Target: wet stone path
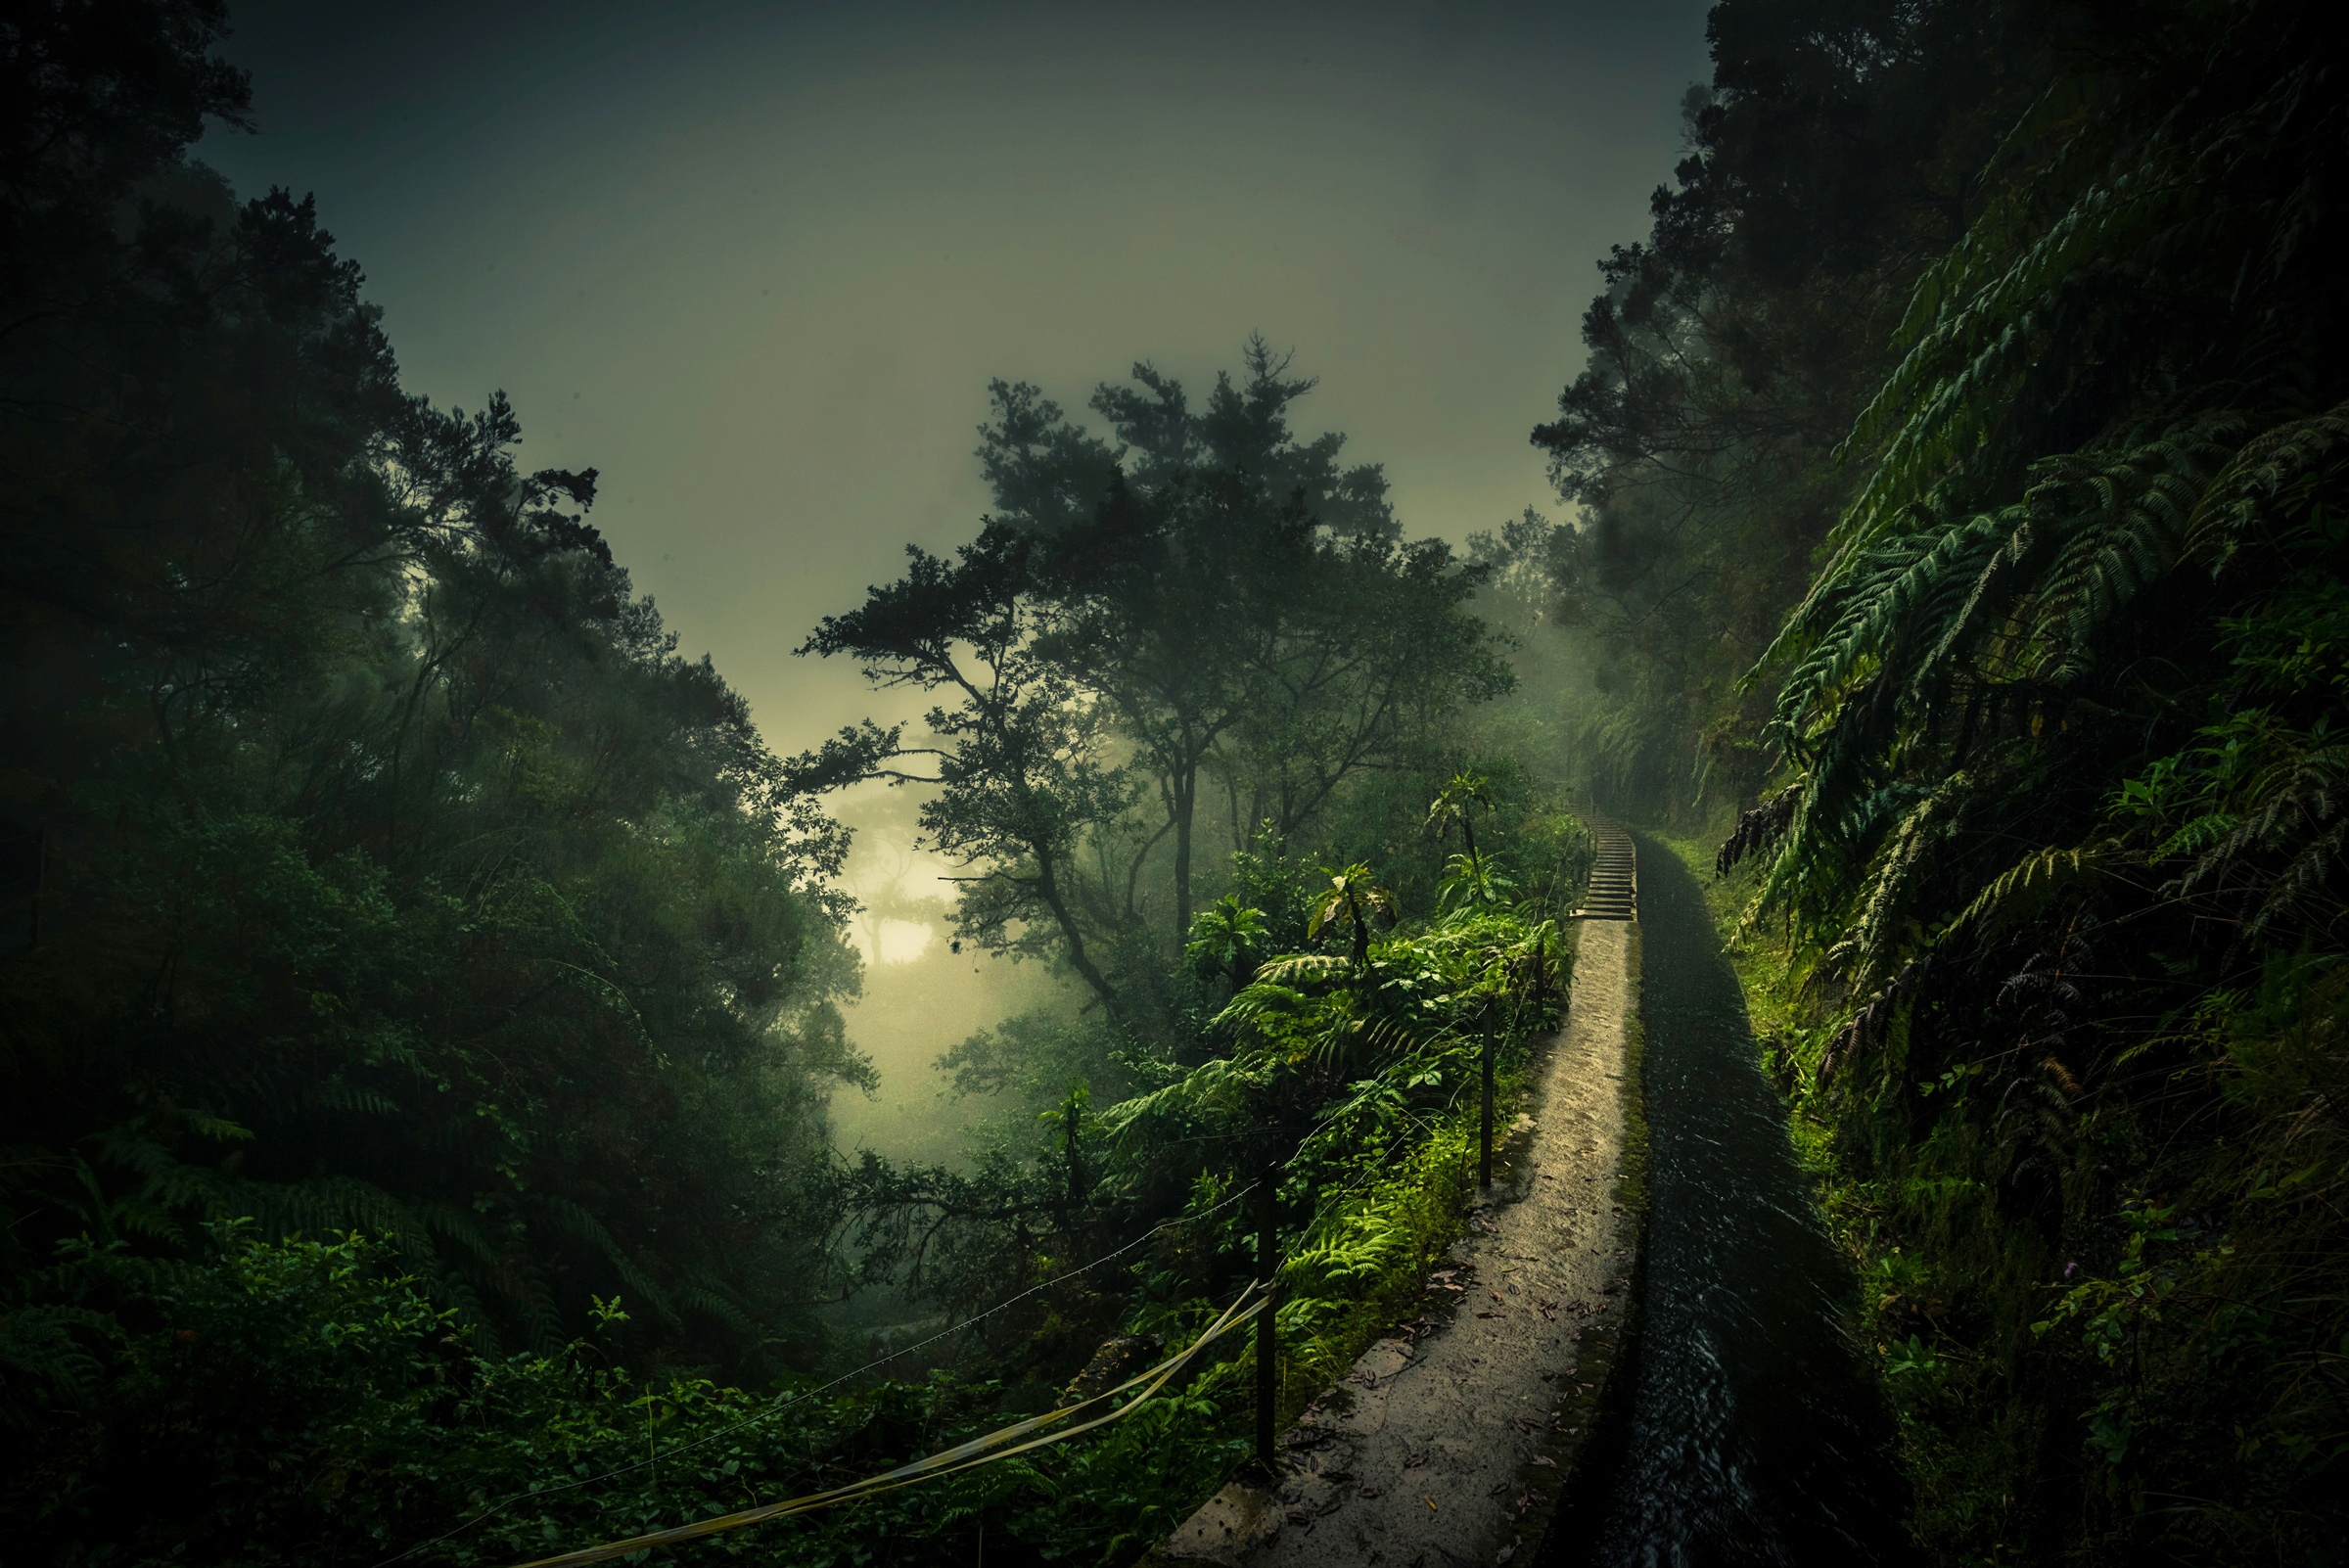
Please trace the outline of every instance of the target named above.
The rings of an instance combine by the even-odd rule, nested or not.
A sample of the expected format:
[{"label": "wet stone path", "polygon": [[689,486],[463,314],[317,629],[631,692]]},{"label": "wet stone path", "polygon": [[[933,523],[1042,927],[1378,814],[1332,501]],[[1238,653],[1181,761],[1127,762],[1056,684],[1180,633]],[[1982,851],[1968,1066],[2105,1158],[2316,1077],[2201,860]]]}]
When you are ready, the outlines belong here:
[{"label": "wet stone path", "polygon": [[1428,1311],[1407,1334],[1381,1341],[1286,1434],[1275,1487],[1235,1480],[1145,1559],[1156,1568],[1295,1568],[1335,1564],[1441,1568],[1526,1559],[1590,1422],[1620,1326],[1629,1314],[1636,1223],[1615,1202],[1626,1130],[1628,1021],[1636,1002],[1635,926],[1593,920],[1583,925],[1566,1026],[1543,1057],[1538,1090],[1497,1163],[1491,1196],[1472,1214],[1470,1233],[1429,1279]]}]

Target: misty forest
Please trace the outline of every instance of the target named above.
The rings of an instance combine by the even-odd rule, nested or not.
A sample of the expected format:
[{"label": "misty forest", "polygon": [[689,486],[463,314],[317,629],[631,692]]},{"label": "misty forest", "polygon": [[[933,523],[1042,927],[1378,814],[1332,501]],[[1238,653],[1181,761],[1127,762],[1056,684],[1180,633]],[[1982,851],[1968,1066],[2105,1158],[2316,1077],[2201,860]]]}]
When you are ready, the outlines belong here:
[{"label": "misty forest", "polygon": [[[822,591],[759,669],[707,656],[691,595],[644,588],[671,504],[538,434],[579,416],[484,386],[460,405],[416,390],[384,310],[328,186],[240,188],[212,151],[268,148],[268,79],[224,0],[10,0],[0,19],[0,1513],[8,1561],[70,1564],[978,1563],[2336,1563],[2349,1520],[2349,60],[2326,8],[2296,0],[1730,0],[1666,17],[1710,76],[1650,103],[1678,139],[1631,173],[1645,214],[1595,251],[1516,257],[1572,296],[1532,400],[1498,393],[1485,432],[1531,469],[1520,502],[1461,521],[1356,422],[1384,370],[1234,288],[1218,325],[1136,324],[1108,348],[921,374],[949,417],[950,518],[795,511],[788,457],[761,454],[760,567]],[[1410,1381],[1511,1373],[1539,1404]],[[1541,1283],[1580,1248],[1591,1293]],[[1546,1213],[1574,1245],[1518,1241]]]}]

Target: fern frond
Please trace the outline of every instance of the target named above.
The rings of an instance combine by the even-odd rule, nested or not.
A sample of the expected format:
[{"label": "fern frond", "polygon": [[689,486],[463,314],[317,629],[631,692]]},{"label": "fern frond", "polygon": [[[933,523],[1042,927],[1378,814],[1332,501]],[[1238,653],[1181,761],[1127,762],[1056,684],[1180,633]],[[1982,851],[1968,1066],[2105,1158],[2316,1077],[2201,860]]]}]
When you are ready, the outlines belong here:
[{"label": "fern frond", "polygon": [[1901,818],[1878,854],[1846,945],[1854,986],[1865,989],[1874,987],[1897,955],[1896,933],[1905,916],[1910,887],[1926,861],[1933,842],[1956,831],[1955,819],[1974,786],[1969,774],[1959,771],[1915,804]]},{"label": "fern frond", "polygon": [[1943,929],[1943,939],[1968,931],[1986,940],[2039,915],[2064,891],[2092,884],[2100,877],[2119,851],[2108,843],[2068,849],[2049,848],[2030,853],[1992,881]]},{"label": "fern frond", "polygon": [[593,1214],[572,1199],[551,1194],[543,1200],[544,1211],[557,1228],[596,1248],[617,1271],[625,1287],[672,1327],[682,1324],[668,1294],[644,1273]]},{"label": "fern frond", "polygon": [[740,1334],[756,1333],[759,1325],[735,1293],[705,1267],[696,1270],[693,1278],[677,1287],[676,1304],[682,1310],[699,1312],[719,1321]]},{"label": "fern frond", "polygon": [[2207,487],[2182,530],[2184,552],[2218,576],[2226,572],[2244,543],[2258,536],[2272,516],[2289,509],[2288,494],[2312,486],[2324,470],[2324,460],[2349,438],[2349,402],[2340,403],[2321,414],[2280,423],[2247,439]]},{"label": "fern frond", "polygon": [[395,1118],[401,1114],[401,1107],[392,1098],[378,1090],[336,1077],[313,1085],[299,1099],[302,1108]]},{"label": "fern frond", "polygon": [[1351,966],[1345,957],[1322,954],[1295,954],[1273,958],[1256,970],[1257,979],[1263,983],[1285,986],[1296,980],[1339,978],[1349,972]]}]

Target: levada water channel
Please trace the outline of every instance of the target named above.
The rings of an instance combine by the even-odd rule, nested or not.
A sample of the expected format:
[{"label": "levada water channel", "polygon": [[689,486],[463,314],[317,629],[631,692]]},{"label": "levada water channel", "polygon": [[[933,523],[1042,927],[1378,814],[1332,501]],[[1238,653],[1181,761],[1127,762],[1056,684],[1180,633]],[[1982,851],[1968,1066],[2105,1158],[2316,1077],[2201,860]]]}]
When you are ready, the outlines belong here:
[{"label": "levada water channel", "polygon": [[1723,952],[1694,876],[1664,847],[1642,838],[1637,855],[1644,970],[1645,1076],[1651,1157],[1643,1317],[1619,1435],[1580,1504],[1547,1533],[1541,1568],[1711,1568],[1716,1565],[1900,1562],[1902,1484],[1889,1455],[1890,1422],[1863,1377],[1846,1325],[1854,1279],[1823,1234],[1790,1147],[1783,1106],[1761,1073],[1740,987]]}]

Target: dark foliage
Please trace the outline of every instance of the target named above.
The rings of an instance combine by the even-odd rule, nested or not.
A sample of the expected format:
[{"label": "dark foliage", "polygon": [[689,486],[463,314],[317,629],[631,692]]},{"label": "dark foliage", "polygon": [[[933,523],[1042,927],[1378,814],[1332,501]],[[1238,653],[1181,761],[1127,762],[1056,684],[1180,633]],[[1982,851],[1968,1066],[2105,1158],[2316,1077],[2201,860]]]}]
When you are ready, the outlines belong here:
[{"label": "dark foliage", "polygon": [[1703,816],[1721,802],[1754,794],[1769,766],[1753,732],[1767,711],[1737,685],[1804,586],[1853,480],[1826,460],[1892,364],[1888,343],[1915,278],[1981,214],[1985,168],[2003,131],[2047,76],[2046,15],[1986,0],[1836,5],[1726,0],[1708,18],[1716,74],[1684,104],[1691,148],[1672,186],[1655,192],[1653,235],[1601,262],[1606,288],[1584,318],[1589,365],[1561,395],[1559,417],[1534,431],[1562,498],[1585,509],[1578,524],[1554,530],[1543,547],[1553,617],[1582,649],[1586,682],[1567,758],[1579,783],[1602,801]]},{"label": "dark foliage", "polygon": [[2068,19],[2058,68],[1987,162],[1963,233],[1919,275],[1889,342],[1896,358],[1840,445],[1852,483],[1823,558],[1756,676],[1779,683],[1765,735],[1783,773],[1774,796],[1742,817],[1721,862],[1754,861],[1748,940],[1777,945],[1804,1081],[1789,1085],[1825,1164],[1830,1211],[1872,1273],[1869,1313],[1918,1485],[1920,1541],[1948,1560],[2323,1561],[2338,1536],[2349,1437],[2336,1378],[2349,1309],[2340,1041],[2345,827],[2336,736],[2349,720],[2340,663],[2349,425],[2338,254],[2349,155],[2341,40],[2321,7],[2247,4],[2152,6]]},{"label": "dark foliage", "polygon": [[15,850],[0,964],[0,1251],[9,1404],[27,1415],[65,1400],[64,1341],[16,1354],[53,1247],[69,1241],[166,1259],[190,1244],[195,1221],[254,1215],[272,1234],[357,1224],[385,1233],[479,1345],[561,1345],[598,1291],[639,1303],[633,1353],[755,1367],[806,1353],[805,1303],[844,1281],[828,1262],[821,1108],[828,1084],[863,1074],[827,1000],[855,983],[822,878],[838,863],[839,833],[789,802],[741,702],[707,664],[686,662],[586,518],[596,475],[517,470],[518,420],[500,395],[470,418],[401,394],[391,349],[311,203],[278,192],[241,204],[183,150],[207,119],[242,113],[245,83],[210,54],[223,23],[216,5],[18,6],[1,30],[0,216],[7,225],[0,389],[0,800]]}]

